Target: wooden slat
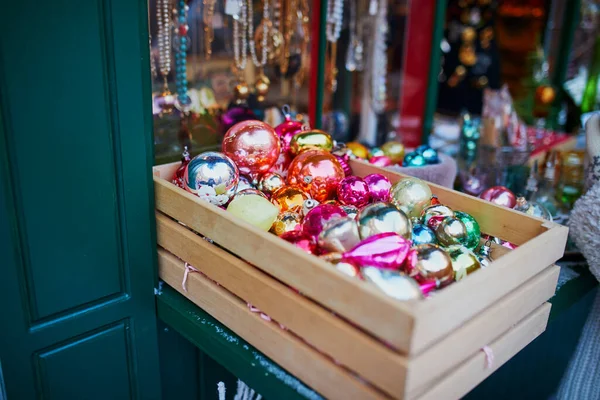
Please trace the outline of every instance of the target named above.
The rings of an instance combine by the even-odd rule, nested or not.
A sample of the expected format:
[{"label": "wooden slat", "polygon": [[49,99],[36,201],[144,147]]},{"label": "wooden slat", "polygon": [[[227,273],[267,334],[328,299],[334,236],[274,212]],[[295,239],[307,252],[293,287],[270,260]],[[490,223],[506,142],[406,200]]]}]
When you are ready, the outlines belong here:
[{"label": "wooden slat", "polygon": [[451,333],[416,357],[409,359],[396,353],[311,301],[297,294],[284,285],[232,255],[207,242],[186,228],[158,213],[157,220],[159,245],[182,259],[186,260],[209,277],[218,282],[234,294],[257,307],[319,349],[328,354],[392,396],[399,397],[405,390],[409,391],[442,374],[510,327],[552,296],[560,269],[555,266],[550,267],[497,302],[456,331]]},{"label": "wooden slat", "polygon": [[510,290],[514,289],[537,274],[562,256],[568,233],[568,229],[559,225],[555,226],[517,249],[509,252],[493,262],[488,268],[476,271],[467,278],[440,291],[433,297],[427,301],[420,302],[414,305],[415,314],[420,316],[415,321],[411,354],[417,354],[445,334],[453,330],[498,301]]},{"label": "wooden slat", "polygon": [[[290,289],[290,288],[236,257],[202,239],[197,235],[161,214],[157,214],[158,244],[181,259],[185,260],[199,270],[237,296],[253,305],[319,349],[324,351],[343,365],[347,366],[391,395],[401,393],[405,379],[406,361],[404,357],[392,351],[385,345],[341,319],[322,307]],[[159,258],[159,263],[166,259],[161,251]],[[182,270],[180,281],[183,276]]]},{"label": "wooden slat", "polygon": [[353,399],[382,399],[387,397],[372,387],[361,382],[353,375],[301,341],[275,324],[262,320],[258,314],[250,312],[243,302],[223,288],[218,286],[199,274],[190,274],[187,283],[187,293],[181,287],[181,276],[184,269],[184,263],[169,253],[163,252],[161,256],[162,261],[159,265],[159,273],[163,280],[197,305],[234,331],[267,356],[301,380],[328,398]]},{"label": "wooden slat", "polygon": [[156,208],[173,218],[183,222],[190,228],[208,237],[228,250],[280,280],[291,284],[307,296],[324,305],[333,311],[353,321],[376,336],[402,350],[408,350],[412,333],[413,317],[410,312],[410,302],[401,303],[387,296],[364,282],[356,280],[332,268],[330,264],[305,252],[269,233],[262,231],[222,210],[207,203],[190,193],[184,191],[167,181],[154,176]]},{"label": "wooden slat", "polygon": [[431,381],[436,379],[466,359],[477,350],[488,344],[524,318],[553,296],[560,271],[559,267],[554,265],[545,270],[457,329],[443,339],[428,347],[426,351],[415,357],[408,360],[409,370],[407,374],[406,390],[409,395],[422,392],[431,385]]},{"label": "wooden slat", "polygon": [[[490,235],[495,236],[515,244],[520,245],[532,239],[545,231],[544,221],[504,207],[497,206],[484,200],[462,193],[428,182],[433,194],[437,196],[442,203],[456,210],[464,211],[472,215],[478,222],[482,231]],[[358,176],[364,176],[374,173],[379,173],[387,177],[393,184],[406,176],[390,170],[376,167],[366,162],[357,160],[351,160],[350,165],[354,174]]]},{"label": "wooden slat", "polygon": [[471,390],[514,356],[528,344],[545,331],[551,307],[550,303],[546,303],[505,334],[487,346],[493,351],[494,359],[491,368],[486,368],[486,357],[484,351],[479,351],[467,361],[457,367],[449,374],[443,378],[427,392],[417,397],[407,397],[410,399],[417,398],[421,400],[459,399]]}]

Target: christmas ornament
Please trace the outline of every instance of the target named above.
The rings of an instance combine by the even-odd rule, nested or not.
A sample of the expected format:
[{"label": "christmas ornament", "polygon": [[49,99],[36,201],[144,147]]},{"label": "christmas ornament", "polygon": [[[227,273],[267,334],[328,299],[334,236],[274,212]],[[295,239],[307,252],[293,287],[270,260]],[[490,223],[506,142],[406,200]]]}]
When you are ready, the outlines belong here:
[{"label": "christmas ornament", "polygon": [[441,203],[437,197],[438,196],[432,195],[430,202],[430,205],[436,205],[441,204]]},{"label": "christmas ornament", "polygon": [[300,121],[289,119],[289,116],[286,116],[286,120],[282,123],[275,127],[275,131],[279,137],[281,142],[283,152],[288,152],[290,148],[291,142],[293,138],[296,134],[300,133],[304,130],[304,126]]},{"label": "christmas ornament", "polygon": [[411,152],[406,155],[402,164],[403,167],[421,167],[427,165],[427,163],[423,155],[419,154],[415,152]]},{"label": "christmas ornament", "polygon": [[455,281],[459,281],[465,278],[469,274],[480,268],[480,263],[476,255],[466,247],[461,245],[455,245],[446,249],[452,261],[452,267],[454,271],[454,277]]},{"label": "christmas ornament", "polygon": [[246,106],[238,106],[240,105],[229,108],[221,117],[221,132],[224,134],[232,127],[238,123],[245,121],[252,120],[258,120],[258,118],[251,109]]},{"label": "christmas ornament", "polygon": [[157,13],[158,35],[159,59],[159,68],[160,74],[164,82],[162,92],[155,97],[154,102],[160,115],[169,114],[173,112],[175,106],[176,98],[170,91],[168,85],[168,77],[171,71],[172,55],[172,43],[173,33],[171,16],[172,8],[172,4],[171,0],[158,0],[156,8]]},{"label": "christmas ornament", "polygon": [[448,246],[456,244],[466,244],[469,238],[466,226],[462,221],[454,217],[445,217],[437,227],[435,230],[438,240],[441,245]]},{"label": "christmas ornament", "polygon": [[412,225],[410,220],[403,211],[399,210],[396,206],[390,203],[379,202],[367,206],[359,212],[357,219],[359,226],[359,230],[362,240],[381,233],[390,232],[396,233],[409,240],[411,239],[412,231]]},{"label": "christmas ornament", "polygon": [[432,244],[437,244],[437,239],[435,234],[433,230],[427,226],[422,224],[414,224],[412,231],[412,239],[413,245]]},{"label": "christmas ornament", "polygon": [[305,216],[311,210],[320,204],[319,202],[313,199],[308,199],[304,201],[302,205],[302,215]]},{"label": "christmas ornament", "polygon": [[239,218],[265,231],[269,230],[275,221],[279,213],[279,209],[268,200],[261,196],[257,195],[247,195],[243,196],[240,196],[233,200],[227,207],[227,211]]},{"label": "christmas ornament", "polygon": [[248,189],[254,189],[254,188],[246,177],[242,176],[240,176],[239,179],[238,186],[236,190],[236,193],[238,193],[243,190]]},{"label": "christmas ornament", "polygon": [[391,141],[382,145],[381,148],[383,155],[387,156],[391,160],[392,164],[396,164],[402,162],[405,153],[405,149],[403,144],[395,141]]},{"label": "christmas ornament", "polygon": [[181,164],[178,168],[172,181],[172,183],[181,188],[185,190],[185,171],[187,166],[191,160],[190,155],[188,151],[188,147],[186,145],[184,148],[184,152],[182,153]]},{"label": "christmas ornament", "polygon": [[378,147],[374,147],[370,149],[369,154],[369,158],[375,157],[377,156],[381,156],[385,155],[382,149]]},{"label": "christmas ornament", "polygon": [[238,169],[232,160],[224,154],[216,152],[205,152],[193,158],[186,167],[184,175],[184,181],[186,190],[199,196],[200,198],[218,206],[226,204],[235,193],[238,185],[239,177]]},{"label": "christmas ornament", "polygon": [[340,261],[338,262],[333,264],[336,270],[337,270],[351,277],[360,279],[364,279],[361,273],[360,268],[353,265],[345,262]]},{"label": "christmas ornament", "polygon": [[390,190],[392,185],[388,178],[380,174],[371,174],[364,177],[363,180],[367,183],[371,197],[373,201],[380,201],[385,202],[389,201],[390,195]]},{"label": "christmas ornament", "polygon": [[347,177],[352,175],[352,171],[350,166],[348,162],[349,158],[347,154],[342,155],[334,154],[334,156],[338,161],[342,167],[344,171],[345,176]]},{"label": "christmas ornament", "polygon": [[421,215],[424,224],[430,228],[435,230],[445,217],[453,217],[455,214],[453,210],[446,206],[440,204],[427,206],[423,211]]},{"label": "christmas ornament", "polygon": [[418,300],[423,298],[423,294],[418,284],[414,279],[403,274],[397,271],[389,270],[384,270],[379,268],[368,266],[370,267],[363,267],[361,271],[363,276],[366,281],[371,283],[387,295],[397,300],[403,301]]},{"label": "christmas ornament", "polygon": [[271,202],[279,208],[281,212],[288,211],[293,211],[297,212],[302,210],[303,204],[309,198],[308,194],[299,188],[291,186],[283,186],[274,192],[271,197]]},{"label": "christmas ornament", "polygon": [[541,204],[535,201],[529,202],[523,197],[519,197],[516,201],[516,205],[513,210],[519,211],[534,217],[545,219],[551,221],[553,220],[552,216],[548,209]]},{"label": "christmas ornament", "polygon": [[239,191],[233,196],[232,200],[233,200],[239,197],[250,195],[257,195],[262,197],[266,199],[268,199],[266,195],[261,191],[257,189],[252,188],[248,188],[241,191]]},{"label": "christmas ornament", "polygon": [[491,257],[491,241],[488,239],[480,248],[478,252],[477,251],[477,256],[480,262],[482,268],[488,267],[491,262],[493,261]]},{"label": "christmas ornament", "polygon": [[516,198],[514,194],[507,188],[503,186],[496,186],[488,188],[481,193],[480,198],[491,202],[497,205],[512,208],[516,205]]},{"label": "christmas ornament", "polygon": [[285,185],[285,181],[283,177],[279,174],[272,172],[267,172],[261,177],[257,188],[268,195],[271,195],[278,189]]},{"label": "christmas ornament", "polygon": [[228,130],[223,139],[222,146],[223,152],[230,157],[236,164],[242,174],[248,175],[251,179],[256,179],[258,175],[267,172],[275,163],[279,157],[280,149],[280,142],[274,130],[268,125],[260,121],[244,121],[235,125]]},{"label": "christmas ornament", "polygon": [[294,230],[283,234],[279,237],[293,244],[297,247],[301,249],[310,254],[314,254],[316,251],[316,244],[314,238],[305,234],[300,230]]},{"label": "christmas ornament", "polygon": [[187,21],[189,6],[186,5],[184,0],[177,0],[176,12],[177,16],[174,22],[174,31],[176,34],[174,42],[174,54],[176,69],[175,79],[177,95],[175,105],[177,109],[184,113],[188,113],[191,105],[191,99],[188,94],[187,67],[187,52],[189,48],[188,28]]},{"label": "christmas ornament", "polygon": [[280,175],[285,178],[287,178],[288,169],[292,159],[288,152],[283,150],[283,147],[274,165],[270,168],[269,172],[274,172]]},{"label": "christmas ornament", "polygon": [[392,186],[390,192],[390,201],[410,217],[419,217],[423,209],[429,204],[432,194],[428,185],[423,181],[417,178],[409,177],[401,180],[393,185]]},{"label": "christmas ornament", "polygon": [[347,216],[327,221],[318,237],[318,245],[322,248],[330,252],[345,252],[350,250],[356,246],[360,241],[360,239],[357,222],[352,218]]},{"label": "christmas ornament", "polygon": [[341,180],[337,188],[337,197],[340,203],[344,205],[352,205],[358,208],[361,208],[368,204],[370,200],[370,193],[368,185],[361,178],[354,176],[349,176]]},{"label": "christmas ornament", "polygon": [[352,153],[355,156],[362,159],[367,159],[369,155],[369,151],[367,147],[357,142],[349,142],[345,144],[348,150],[349,149]]},{"label": "christmas ornament", "polygon": [[403,237],[395,233],[389,232],[377,234],[362,241],[355,247],[342,255],[342,260],[346,261],[358,266],[369,266],[386,269],[397,269],[403,264],[410,249],[410,242]]},{"label": "christmas ornament", "polygon": [[298,133],[294,135],[290,142],[290,151],[293,155],[297,155],[306,150],[321,150],[329,152],[333,149],[333,140],[329,134],[320,130],[310,130]]},{"label": "christmas ornament", "polygon": [[416,149],[416,153],[422,156],[425,161],[427,165],[437,164],[440,162],[438,152],[430,147],[426,145],[421,145]]},{"label": "christmas ornament", "polygon": [[468,249],[473,250],[479,245],[481,234],[480,228],[478,222],[469,214],[459,211],[454,212],[454,216],[461,221],[465,225],[467,232],[467,240],[464,244]]},{"label": "christmas ornament", "polygon": [[393,163],[390,158],[384,155],[380,156],[376,156],[369,159],[369,163],[376,166],[381,167],[387,167],[393,165]]},{"label": "christmas ornament", "polygon": [[300,230],[301,226],[302,218],[300,214],[296,212],[287,211],[279,214],[277,217],[270,230],[279,237],[285,233],[295,230]]},{"label": "christmas ornament", "polygon": [[359,211],[357,207],[350,205],[341,205],[340,207],[345,211],[348,216],[354,219],[356,219],[357,216]]},{"label": "christmas ornament", "polygon": [[451,283],[454,277],[454,271],[452,267],[452,261],[449,255],[442,249],[435,245],[425,244],[414,247],[408,256],[405,267],[406,271],[410,276],[414,276],[418,279],[429,280],[435,280],[438,287]]},{"label": "christmas ornament", "polygon": [[310,196],[320,202],[327,200],[334,194],[338,184],[344,177],[344,172],[340,164],[334,156],[326,151],[318,150],[307,150],[293,159],[288,171],[288,184],[295,185],[310,194]]},{"label": "christmas ornament", "polygon": [[325,204],[320,204],[312,209],[305,215],[303,223],[303,231],[306,235],[317,238],[327,222],[347,216],[341,207],[335,205]]}]

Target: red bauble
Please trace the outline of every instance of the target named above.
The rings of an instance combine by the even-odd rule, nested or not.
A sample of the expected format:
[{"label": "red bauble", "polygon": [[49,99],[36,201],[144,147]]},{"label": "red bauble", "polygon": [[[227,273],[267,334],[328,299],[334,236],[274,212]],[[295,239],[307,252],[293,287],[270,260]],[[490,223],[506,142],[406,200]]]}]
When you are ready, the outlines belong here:
[{"label": "red bauble", "polygon": [[516,204],[516,197],[514,193],[507,188],[503,186],[495,186],[485,190],[481,193],[480,198],[491,202],[497,205],[506,207],[510,208],[514,208]]}]

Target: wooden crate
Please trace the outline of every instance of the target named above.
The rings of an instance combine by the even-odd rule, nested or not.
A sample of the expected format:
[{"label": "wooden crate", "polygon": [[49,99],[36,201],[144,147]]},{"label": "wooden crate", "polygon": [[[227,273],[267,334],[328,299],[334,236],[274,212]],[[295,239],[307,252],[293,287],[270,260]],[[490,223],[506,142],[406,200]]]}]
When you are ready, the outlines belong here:
[{"label": "wooden crate", "polygon": [[[459,283],[453,284],[424,301],[398,302],[382,294],[368,284],[341,274],[327,263],[268,233],[259,230],[219,209],[172,185],[169,181],[179,163],[155,167],[155,186],[159,245],[221,284],[234,295],[254,305],[310,343],[370,382],[388,395],[398,398],[412,397],[430,387],[430,383],[476,352],[542,304],[553,294],[558,274],[558,267],[548,267],[562,255],[568,230],[561,226],[537,219],[431,184],[432,190],[445,205],[470,213],[479,221],[482,231],[520,245],[518,249],[510,251],[502,247],[494,247],[492,255],[496,260],[488,268],[478,271]],[[353,171],[360,176],[375,172],[382,173],[394,181],[401,179],[401,175],[358,162],[352,162]],[[169,276],[165,267],[161,267],[161,277],[175,288],[181,277]],[[195,232],[209,237],[223,248],[215,246],[199,237]],[[303,297],[291,290],[286,284],[292,285],[308,297]],[[175,222],[172,218],[184,223],[187,228]]]}]

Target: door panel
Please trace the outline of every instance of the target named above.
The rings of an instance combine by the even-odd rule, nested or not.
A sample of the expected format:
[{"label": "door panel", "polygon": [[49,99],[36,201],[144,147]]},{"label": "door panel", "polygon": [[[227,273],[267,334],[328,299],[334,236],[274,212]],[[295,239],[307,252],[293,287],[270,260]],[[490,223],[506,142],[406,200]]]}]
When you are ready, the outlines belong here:
[{"label": "door panel", "polygon": [[8,398],[83,399],[160,398],[154,291],[156,277],[152,179],[152,126],[146,2],[137,0],[43,1],[12,2],[3,7],[3,22],[0,26],[0,265],[1,269],[0,356]]}]

